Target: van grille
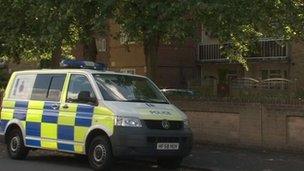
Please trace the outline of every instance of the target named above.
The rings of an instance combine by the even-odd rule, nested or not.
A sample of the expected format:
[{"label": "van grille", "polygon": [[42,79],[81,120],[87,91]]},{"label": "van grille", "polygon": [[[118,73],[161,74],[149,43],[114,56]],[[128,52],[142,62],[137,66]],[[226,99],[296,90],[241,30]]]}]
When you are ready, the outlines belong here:
[{"label": "van grille", "polygon": [[162,122],[164,121],[160,120],[146,120],[144,121],[146,126],[147,126],[147,128],[151,129],[168,130],[178,130],[183,129],[183,122],[181,121],[167,121],[169,124],[169,128],[164,128]]}]

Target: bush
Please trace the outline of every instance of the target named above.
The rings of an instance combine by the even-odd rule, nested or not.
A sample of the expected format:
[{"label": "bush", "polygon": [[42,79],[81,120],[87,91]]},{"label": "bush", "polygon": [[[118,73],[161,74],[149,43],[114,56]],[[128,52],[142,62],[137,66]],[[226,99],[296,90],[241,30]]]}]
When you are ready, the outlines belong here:
[{"label": "bush", "polygon": [[9,78],[8,75],[5,70],[1,70],[0,68],[0,92],[1,90],[1,89],[5,89],[6,86]]}]

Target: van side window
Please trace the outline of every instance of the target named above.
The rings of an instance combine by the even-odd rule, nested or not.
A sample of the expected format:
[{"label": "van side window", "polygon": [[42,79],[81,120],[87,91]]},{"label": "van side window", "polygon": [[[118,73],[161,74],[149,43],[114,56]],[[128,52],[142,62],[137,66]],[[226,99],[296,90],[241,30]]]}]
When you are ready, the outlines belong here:
[{"label": "van side window", "polygon": [[13,86],[10,93],[9,98],[13,99],[24,100],[29,100],[31,96],[32,91],[36,76],[37,75],[17,75],[15,79],[13,85]]},{"label": "van side window", "polygon": [[54,75],[46,74],[38,74],[34,85],[33,92],[31,98],[31,100],[51,101],[60,101],[60,98],[64,82],[65,78],[65,75],[63,74],[52,74]]},{"label": "van side window", "polygon": [[68,91],[67,96],[67,102],[72,103],[87,103],[91,104],[96,103],[96,97],[93,90],[91,85],[89,81],[86,76],[73,74],[74,75],[71,75]]},{"label": "van side window", "polygon": [[51,80],[50,87],[47,94],[47,99],[50,101],[60,101],[61,94],[63,87],[65,79],[65,75],[55,75],[57,76],[53,76]]}]

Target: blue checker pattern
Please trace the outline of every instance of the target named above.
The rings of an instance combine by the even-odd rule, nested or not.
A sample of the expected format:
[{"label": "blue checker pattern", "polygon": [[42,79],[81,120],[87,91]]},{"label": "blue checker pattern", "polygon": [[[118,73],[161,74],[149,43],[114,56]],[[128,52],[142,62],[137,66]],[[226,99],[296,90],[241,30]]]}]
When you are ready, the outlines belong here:
[{"label": "blue checker pattern", "polygon": [[94,110],[94,107],[92,106],[78,105],[77,110],[75,122],[75,126],[77,126],[90,127],[92,122],[92,118]]},{"label": "blue checker pattern", "polygon": [[47,123],[57,123],[58,119],[59,111],[59,107],[58,109],[54,109],[53,106],[58,105],[57,103],[45,102],[44,107],[44,109],[42,117],[42,122]]},{"label": "blue checker pattern", "polygon": [[57,138],[61,140],[68,140],[73,141],[74,139],[74,127],[72,126],[68,126],[58,125],[58,136]]},{"label": "blue checker pattern", "polygon": [[68,151],[74,151],[74,145],[61,143],[58,143],[58,148],[59,150]]},{"label": "blue checker pattern", "polygon": [[[39,148],[41,147],[41,141],[39,140],[41,136],[41,123],[50,123],[57,124],[57,136],[58,140],[74,142],[74,136],[75,126],[90,127],[92,124],[92,120],[94,112],[94,107],[87,105],[78,105],[75,117],[75,121],[74,126],[58,125],[59,109],[53,109],[54,105],[58,105],[58,103],[50,102],[45,102],[43,108],[42,119],[40,123],[34,122],[30,122],[26,121],[26,116],[27,111],[28,107],[28,101],[16,101],[13,116],[15,118],[26,122],[25,127],[25,131],[27,136],[34,137],[36,138],[26,138],[26,145]],[[68,144],[59,141],[57,144],[58,150],[69,151],[73,152],[75,150],[73,144]],[[0,120],[0,133],[4,131],[9,121],[7,120]]]},{"label": "blue checker pattern", "polygon": [[3,133],[4,132],[7,125],[8,124],[8,120],[0,120],[0,133]]},{"label": "blue checker pattern", "polygon": [[29,146],[37,147],[41,147],[41,142],[38,140],[26,139],[26,144]]},{"label": "blue checker pattern", "polygon": [[13,115],[15,119],[18,119],[24,121],[26,120],[26,115],[28,106],[28,102],[26,101],[16,101],[15,105],[15,109]]},{"label": "blue checker pattern", "polygon": [[29,122],[27,122],[26,125],[26,135],[31,136],[37,137],[41,137],[41,123]]}]

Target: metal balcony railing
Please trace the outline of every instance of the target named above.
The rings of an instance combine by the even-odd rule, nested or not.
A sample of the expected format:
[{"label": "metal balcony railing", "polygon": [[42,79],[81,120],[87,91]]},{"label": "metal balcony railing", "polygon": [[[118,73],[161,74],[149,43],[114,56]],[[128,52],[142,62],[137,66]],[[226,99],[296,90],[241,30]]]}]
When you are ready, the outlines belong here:
[{"label": "metal balcony railing", "polygon": [[[250,60],[257,59],[255,60],[262,59],[287,59],[288,57],[287,43],[281,40],[262,40],[257,43],[256,48],[248,55],[247,59]],[[221,48],[220,44],[200,44],[198,48],[198,57],[200,61],[205,62],[218,62],[225,61],[228,59],[222,54],[223,48]],[[229,44],[225,44],[223,45],[222,45],[225,48],[229,48]]]}]

